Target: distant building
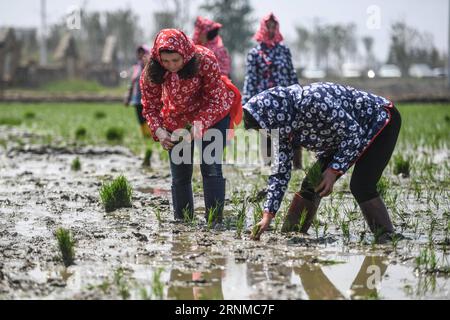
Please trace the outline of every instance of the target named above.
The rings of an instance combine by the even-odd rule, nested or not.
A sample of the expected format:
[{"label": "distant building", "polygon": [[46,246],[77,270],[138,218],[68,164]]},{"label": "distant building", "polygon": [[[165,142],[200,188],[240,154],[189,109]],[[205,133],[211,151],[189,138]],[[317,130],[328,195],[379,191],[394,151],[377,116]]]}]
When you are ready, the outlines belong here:
[{"label": "distant building", "polygon": [[64,70],[67,78],[75,78],[78,74],[78,59],[79,57],[77,49],[75,40],[71,34],[72,33],[65,33],[61,39],[54,53],[54,58],[58,66],[63,70]]},{"label": "distant building", "polygon": [[2,28],[0,31],[0,82],[4,85],[9,85],[14,83],[15,79],[16,71],[19,66],[20,62],[20,45],[16,38],[14,30],[11,28]]},{"label": "distant building", "polygon": [[120,80],[119,76],[119,72],[117,68],[118,64],[118,57],[117,38],[111,35],[106,38],[101,58],[99,63],[93,64],[87,68],[87,78],[98,82],[103,85],[108,86],[117,86]]}]

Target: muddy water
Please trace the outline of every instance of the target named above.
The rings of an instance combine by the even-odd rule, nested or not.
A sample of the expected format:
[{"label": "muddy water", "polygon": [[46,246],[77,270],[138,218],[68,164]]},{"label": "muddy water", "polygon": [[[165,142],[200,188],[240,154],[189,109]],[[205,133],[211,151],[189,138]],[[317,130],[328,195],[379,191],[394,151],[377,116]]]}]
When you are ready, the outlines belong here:
[{"label": "muddy water", "polygon": [[[277,232],[266,232],[261,242],[252,242],[245,231],[242,238],[236,238],[235,227],[209,230],[203,221],[201,192],[196,192],[197,224],[184,224],[173,221],[170,210],[170,177],[167,166],[156,161],[152,169],[141,168],[142,160],[120,147],[45,147],[26,144],[26,136],[20,136],[26,145],[9,144],[0,150],[0,299],[84,299],[157,298],[172,299],[450,299],[450,278],[445,274],[422,274],[415,270],[415,258],[418,254],[424,235],[410,234],[411,240],[401,242],[397,248],[390,246],[373,246],[369,242],[359,243],[357,226],[363,224],[360,216],[349,243],[345,242],[338,227],[332,222],[326,235],[315,236],[313,230],[308,237],[296,234],[282,235]],[[133,207],[106,214],[99,202],[98,194],[102,183],[124,173],[133,187]],[[59,257],[54,232],[58,227],[70,228],[76,241],[76,264],[65,269]],[[242,174],[232,168],[227,168],[226,174],[229,179],[229,197],[234,184],[242,184]],[[403,204],[402,210],[413,212],[424,205],[420,201]],[[70,164],[76,156],[80,158],[82,169],[78,172],[70,171]],[[437,247],[438,258],[449,259],[446,244]],[[435,211],[440,223],[444,212],[448,212],[448,202],[443,201],[441,208]],[[229,202],[226,207],[226,216],[235,215]],[[0,138],[12,133],[0,126]],[[442,243],[444,235],[436,231],[436,242]],[[162,221],[158,222],[155,213],[158,208],[162,213]],[[162,294],[154,292],[158,282],[162,284]],[[252,221],[250,209],[246,220]]]}]

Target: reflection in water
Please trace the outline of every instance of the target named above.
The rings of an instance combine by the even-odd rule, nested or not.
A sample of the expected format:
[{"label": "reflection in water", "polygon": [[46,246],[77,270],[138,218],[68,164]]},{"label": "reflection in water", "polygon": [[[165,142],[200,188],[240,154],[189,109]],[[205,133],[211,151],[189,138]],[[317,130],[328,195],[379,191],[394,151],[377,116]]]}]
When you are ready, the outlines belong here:
[{"label": "reflection in water", "polygon": [[220,269],[215,269],[209,272],[185,272],[178,270],[172,270],[170,274],[170,282],[171,284],[168,290],[168,299],[189,300],[200,300],[204,299],[223,300],[224,298],[222,288],[222,283],[223,271]]},{"label": "reflection in water", "polygon": [[[251,259],[240,263],[241,259],[235,261],[235,256],[213,250],[209,247],[198,246],[189,236],[174,234],[170,252],[173,261],[178,267],[168,270],[167,277],[166,299],[196,300],[207,299],[229,300],[238,299],[251,299],[261,297],[261,289],[276,287],[285,289],[272,291],[268,290],[269,298],[279,299],[294,298],[304,298],[313,300],[334,299],[362,299],[399,298],[412,295],[424,296],[434,292],[436,284],[431,281],[424,283],[427,279],[421,281],[408,272],[409,268],[398,265],[391,265],[389,277],[385,277],[388,266],[388,259],[384,256],[367,256],[355,255],[347,256],[347,262],[339,265],[322,265],[313,261],[318,259],[307,259],[300,265],[290,267],[288,263]],[[409,277],[412,285],[402,287],[397,284],[404,282]],[[414,292],[415,283],[424,287],[423,292]],[[380,293],[381,281],[385,281],[382,294]],[[180,262],[183,266],[179,268]],[[198,264],[199,269],[195,270]]]},{"label": "reflection in water", "polygon": [[[350,299],[372,298],[376,298],[380,295],[378,293],[379,285],[387,268],[387,258],[380,256],[366,256],[360,267],[358,272],[350,287]],[[304,289],[309,299],[315,300],[328,299],[345,299],[345,296],[325,274],[320,266],[315,264],[304,264],[299,267],[294,267],[294,272],[299,275]]]},{"label": "reflection in water", "polygon": [[315,300],[322,299],[344,299],[344,297],[328,278],[323,272],[320,266],[312,264],[304,264],[299,267],[294,267],[293,270],[300,278],[304,289],[309,299]]},{"label": "reflection in water", "polygon": [[364,297],[375,298],[379,296],[378,292],[378,288],[381,281],[382,280],[387,268],[387,261],[386,257],[382,256],[366,256],[356,277],[351,286],[352,291],[351,295],[351,299],[359,298]]},{"label": "reflection in water", "polygon": [[[207,271],[197,272],[192,272],[175,269],[171,270],[167,298],[172,299],[194,300],[205,299],[250,299],[257,289],[255,285],[264,282],[292,284],[292,274],[298,276],[308,299],[316,300],[331,299],[348,299],[326,275],[319,264],[306,262],[299,266],[289,267],[282,264],[274,264],[247,262],[243,264],[235,264],[234,257],[220,258],[212,258],[212,265],[217,267]],[[375,298],[379,296],[379,285],[387,268],[386,258],[381,256],[366,256],[349,288],[350,294],[349,299]],[[200,253],[198,247],[193,246],[187,237],[178,237],[174,235],[173,244],[171,252],[173,261],[183,259],[187,252],[193,254]],[[210,248],[202,248],[203,254],[210,255]],[[245,274],[245,280],[241,277]]]},{"label": "reflection in water", "polygon": [[138,192],[140,192],[146,194],[151,194],[157,196],[165,196],[170,195],[171,191],[172,190],[169,190],[161,188],[153,188],[149,187],[151,188],[140,188],[135,190]]},{"label": "reflection in water", "polygon": [[[219,266],[218,268],[202,272],[190,272],[177,269],[172,269],[170,272],[170,284],[168,290],[168,299],[189,300],[212,299],[223,300],[222,284],[223,272],[224,272],[220,266],[224,266],[226,263],[224,258],[213,258],[210,264]],[[189,252],[191,254],[210,254],[210,248],[204,249],[200,251],[192,245],[189,239],[190,238],[174,235],[171,253],[172,253],[172,260],[182,260],[184,255]]]}]

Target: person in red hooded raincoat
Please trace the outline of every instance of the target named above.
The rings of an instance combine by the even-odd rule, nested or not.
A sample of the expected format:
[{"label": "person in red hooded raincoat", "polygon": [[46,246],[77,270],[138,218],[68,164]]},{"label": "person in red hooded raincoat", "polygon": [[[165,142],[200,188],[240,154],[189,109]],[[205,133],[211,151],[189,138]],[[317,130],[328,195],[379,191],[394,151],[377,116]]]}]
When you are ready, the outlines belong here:
[{"label": "person in red hooded raincoat", "polygon": [[229,77],[231,70],[231,59],[228,52],[223,43],[223,41],[219,33],[220,29],[222,28],[222,24],[213,21],[203,17],[199,16],[196,21],[194,31],[193,39],[194,43],[198,45],[202,45],[213,51],[218,61],[221,72],[225,76]]},{"label": "person in red hooded raincoat", "polygon": [[[237,88],[226,78],[221,76],[218,62],[213,52],[202,46],[195,45],[182,31],[175,29],[163,29],[156,36],[149,61],[141,77],[141,83],[143,114],[147,121],[155,141],[159,141],[164,149],[169,151],[170,165],[172,180],[172,196],[175,219],[193,218],[194,210],[192,187],[193,157],[194,139],[200,142],[202,160],[200,165],[203,181],[206,215],[213,213],[216,222],[221,222],[225,195],[225,182],[222,171],[222,161],[223,151],[226,141],[226,130],[239,123],[242,117],[241,97]],[[182,129],[183,141],[179,143],[178,130]],[[207,148],[213,143],[221,148]],[[208,134],[220,132],[220,136]],[[184,148],[187,142],[188,148]]]},{"label": "person in red hooded raincoat", "polygon": [[[292,85],[299,84],[298,78],[292,60],[292,56],[290,50],[283,42],[283,37],[280,31],[280,25],[278,20],[273,13],[270,13],[261,20],[259,28],[253,38],[259,43],[250,50],[247,56],[246,69],[243,91],[243,104],[245,104],[254,96],[268,89],[278,86],[283,86],[287,87]],[[266,150],[266,146],[270,146],[272,141],[268,138],[266,144],[262,144],[263,138],[261,136],[261,150],[265,159],[266,163],[270,163],[271,152],[270,148]],[[301,169],[302,149],[299,148],[294,151],[293,165],[295,169]]]}]

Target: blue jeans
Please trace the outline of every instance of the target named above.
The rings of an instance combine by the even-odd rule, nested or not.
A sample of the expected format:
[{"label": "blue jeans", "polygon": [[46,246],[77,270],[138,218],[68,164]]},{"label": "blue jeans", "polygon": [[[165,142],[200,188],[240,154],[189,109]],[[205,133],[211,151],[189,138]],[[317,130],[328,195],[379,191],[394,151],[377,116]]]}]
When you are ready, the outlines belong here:
[{"label": "blue jeans", "polygon": [[[215,137],[209,141],[202,139],[201,144],[202,148],[200,169],[203,178],[223,178],[222,167],[222,161],[223,151],[226,144],[226,131],[229,127],[230,120],[230,116],[228,115],[212,127],[211,128],[217,129],[221,132],[222,141],[215,142]],[[172,176],[172,185],[176,186],[179,185],[186,185],[191,183],[193,170],[194,141],[191,144],[191,149],[190,162],[188,163],[174,164],[172,150],[169,153],[171,174]],[[211,163],[206,163],[204,156],[205,149],[213,142],[222,144],[218,154],[213,151],[212,156],[218,160]],[[181,151],[179,155],[182,156],[183,152]],[[219,150],[217,147],[214,151]]]}]

